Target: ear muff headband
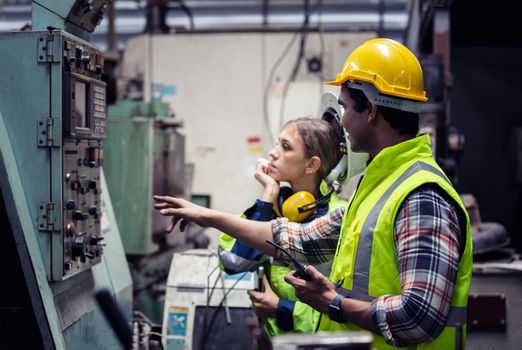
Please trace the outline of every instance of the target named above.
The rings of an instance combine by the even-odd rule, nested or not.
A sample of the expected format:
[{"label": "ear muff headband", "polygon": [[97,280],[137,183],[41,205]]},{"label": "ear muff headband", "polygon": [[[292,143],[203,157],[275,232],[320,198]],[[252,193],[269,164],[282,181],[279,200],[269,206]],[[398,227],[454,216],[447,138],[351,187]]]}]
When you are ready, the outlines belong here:
[{"label": "ear muff headband", "polygon": [[342,111],[335,95],[331,93],[326,93],[322,95],[321,108],[322,112],[321,119],[331,123],[335,123],[339,132],[339,150],[343,155],[338,163],[331,171],[324,180],[326,182],[330,184],[337,180],[342,182],[346,179],[348,166],[348,153],[344,131],[340,121],[342,115]]},{"label": "ear muff headband", "polygon": [[333,93],[324,93],[321,100],[322,119],[331,122],[337,123],[340,127],[340,148],[343,155],[339,162],[324,180],[329,184],[330,184],[337,180],[342,183],[351,178],[355,175],[363,172],[366,167],[366,162],[368,157],[368,153],[358,153],[352,152],[349,148],[349,140],[348,140],[340,122],[342,115],[341,107],[338,103],[337,98]]}]

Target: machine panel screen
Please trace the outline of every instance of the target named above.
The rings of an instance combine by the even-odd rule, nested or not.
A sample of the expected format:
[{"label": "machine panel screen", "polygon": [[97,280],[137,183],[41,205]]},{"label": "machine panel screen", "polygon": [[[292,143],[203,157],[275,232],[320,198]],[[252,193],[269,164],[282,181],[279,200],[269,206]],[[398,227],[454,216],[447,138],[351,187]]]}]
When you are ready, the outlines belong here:
[{"label": "machine panel screen", "polygon": [[76,80],[75,85],[75,106],[76,126],[82,128],[90,127],[87,124],[87,87],[85,83]]}]

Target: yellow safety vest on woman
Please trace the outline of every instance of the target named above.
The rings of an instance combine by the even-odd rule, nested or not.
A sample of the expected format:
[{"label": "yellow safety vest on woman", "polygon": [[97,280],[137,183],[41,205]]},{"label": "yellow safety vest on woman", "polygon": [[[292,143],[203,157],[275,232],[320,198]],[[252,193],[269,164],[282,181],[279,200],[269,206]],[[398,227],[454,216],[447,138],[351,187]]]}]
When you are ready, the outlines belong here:
[{"label": "yellow safety vest on woman", "polygon": [[[369,301],[383,295],[401,295],[401,288],[395,250],[394,231],[395,219],[401,205],[410,193],[424,184],[436,184],[452,198],[462,212],[461,217],[466,219],[465,228],[465,247],[459,262],[455,288],[446,325],[441,334],[432,342],[412,345],[411,349],[453,349],[461,343],[464,348],[465,338],[466,308],[472,271],[472,249],[468,216],[459,196],[433,158],[428,134],[422,135],[415,138],[382,150],[369,164],[365,174],[345,213],[339,241],[329,280],[340,284],[343,294],[354,299]],[[351,323],[341,324],[330,320],[326,314],[322,314],[315,329],[322,331],[345,330],[360,330],[361,328]],[[382,336],[375,335],[374,347],[378,349],[395,349],[392,345],[387,344]]]},{"label": "yellow safety vest on woman", "polygon": [[[284,281],[284,276],[293,269],[280,265],[275,261],[268,263],[265,261],[263,263],[271,287],[274,292],[279,298],[291,301],[295,301],[292,317],[293,321],[293,328],[292,332],[313,332],[315,324],[320,314],[308,305],[296,300],[295,289],[290,285]],[[229,269],[233,267],[235,271],[250,271],[257,268],[260,264],[259,262],[246,259],[233,253],[232,249],[237,240],[223,232],[220,237],[218,253],[220,258],[220,262],[223,266],[227,266]],[[278,328],[276,318],[268,318],[264,326],[266,332],[271,336],[279,335],[286,332]],[[332,193],[328,205],[328,212],[347,205],[347,201],[339,197],[336,193]],[[330,274],[331,262],[315,266],[325,274]],[[323,180],[320,186],[320,190],[323,195],[328,194],[328,185]]]},{"label": "yellow safety vest on woman", "polygon": [[[269,267],[268,274],[268,278],[272,289],[279,298],[287,300],[296,301],[292,315],[294,328],[291,332],[304,333],[309,333],[313,332],[315,324],[319,317],[320,313],[315,310],[311,307],[297,300],[294,287],[284,281],[284,276],[289,273],[292,269],[272,263]],[[265,329],[270,336],[280,335],[286,333],[277,326],[276,318],[267,318],[265,325]],[[328,212],[331,212],[340,207],[346,206],[348,203],[333,192],[328,204]],[[322,273],[329,274],[331,267],[331,262],[316,266]],[[321,191],[326,194],[326,185],[323,181],[321,185]]]}]

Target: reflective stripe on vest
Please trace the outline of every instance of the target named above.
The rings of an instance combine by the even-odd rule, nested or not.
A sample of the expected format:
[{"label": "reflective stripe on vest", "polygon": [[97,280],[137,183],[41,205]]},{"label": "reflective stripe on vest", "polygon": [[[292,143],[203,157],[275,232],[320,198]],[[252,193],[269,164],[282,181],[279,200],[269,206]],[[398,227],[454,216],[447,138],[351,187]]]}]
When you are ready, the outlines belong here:
[{"label": "reflective stripe on vest", "polygon": [[[446,326],[453,327],[457,327],[466,323],[467,308],[465,307],[450,306],[448,317],[445,323]],[[348,298],[371,302],[378,297],[372,297],[367,294],[356,291],[346,289],[339,287],[336,288],[337,293],[342,295]]]},{"label": "reflective stripe on vest", "polygon": [[[373,239],[373,233],[375,229],[379,215],[384,206],[391,196],[394,190],[412,175],[422,170],[431,172],[443,178],[446,182],[451,183],[443,173],[433,166],[423,162],[418,161],[414,163],[403,173],[399,177],[386,191],[371,210],[368,215],[363,225],[360,236],[355,259],[354,273],[352,286],[352,290],[348,290],[343,288],[337,288],[338,293],[350,298],[366,301],[372,301],[376,297],[371,297],[368,292],[369,288],[370,265],[372,253]],[[446,325],[454,327],[466,323],[466,307],[457,307],[451,306]]]}]

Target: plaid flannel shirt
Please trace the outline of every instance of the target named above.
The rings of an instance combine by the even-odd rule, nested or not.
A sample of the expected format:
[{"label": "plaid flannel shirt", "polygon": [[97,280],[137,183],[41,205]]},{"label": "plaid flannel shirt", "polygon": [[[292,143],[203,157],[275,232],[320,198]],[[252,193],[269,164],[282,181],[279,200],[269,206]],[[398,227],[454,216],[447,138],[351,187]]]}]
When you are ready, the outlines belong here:
[{"label": "plaid flannel shirt", "polygon": [[[372,317],[381,334],[390,345],[401,346],[419,342],[429,342],[438,336],[443,329],[448,315],[454,290],[460,254],[460,248],[464,246],[465,235],[461,233],[457,214],[460,209],[437,188],[427,185],[420,188],[410,194],[402,204],[396,217],[394,231],[396,254],[401,286],[401,295],[385,295],[377,298],[372,302],[371,309]],[[334,258],[345,208],[340,208],[335,211],[310,223],[300,226],[281,219],[272,221],[273,236],[275,242],[290,250],[297,259],[310,264],[330,260]]]}]

